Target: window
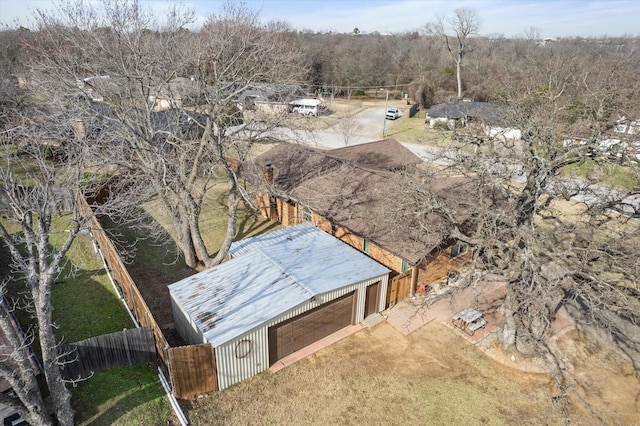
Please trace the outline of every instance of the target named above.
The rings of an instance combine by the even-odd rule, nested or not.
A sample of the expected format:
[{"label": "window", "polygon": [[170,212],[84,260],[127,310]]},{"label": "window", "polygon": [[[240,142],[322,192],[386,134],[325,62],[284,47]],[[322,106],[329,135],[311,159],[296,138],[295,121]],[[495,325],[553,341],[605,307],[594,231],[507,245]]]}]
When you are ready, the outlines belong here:
[{"label": "window", "polygon": [[410,266],[408,261],[403,259],[401,264],[401,268],[400,272],[403,273],[409,270]]},{"label": "window", "polygon": [[312,213],[310,208],[306,206],[303,206],[302,213],[302,217],[303,221],[311,222],[312,218]]},{"label": "window", "polygon": [[468,247],[466,244],[458,243],[451,246],[451,258],[454,258],[467,252]]},{"label": "window", "polygon": [[370,249],[370,245],[369,240],[365,239],[363,239],[363,251],[364,253],[369,254]]}]

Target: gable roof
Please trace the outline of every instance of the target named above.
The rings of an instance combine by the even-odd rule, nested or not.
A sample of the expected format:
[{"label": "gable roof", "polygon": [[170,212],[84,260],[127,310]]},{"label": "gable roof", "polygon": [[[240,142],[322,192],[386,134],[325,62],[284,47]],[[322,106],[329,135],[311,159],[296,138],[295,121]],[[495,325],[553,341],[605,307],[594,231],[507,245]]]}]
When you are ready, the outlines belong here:
[{"label": "gable roof", "polygon": [[422,160],[412,152],[394,139],[387,139],[378,141],[350,146],[331,150],[325,153],[327,155],[349,161],[362,167],[383,170],[393,170],[408,166],[420,164]]},{"label": "gable roof", "polygon": [[[407,211],[403,207],[408,200],[403,200],[403,187],[413,176],[387,170],[379,163],[377,169],[362,166],[356,162],[345,161],[335,155],[335,150],[325,151],[296,145],[282,144],[262,154],[257,160],[258,165],[270,164],[273,169],[273,182],[268,189],[275,195],[301,203],[320,215],[398,256],[414,264],[448,240],[450,230],[441,216],[435,213]],[[445,177],[430,183],[427,190],[437,202],[455,212],[457,220],[461,223],[471,218],[477,212],[478,182],[465,177]],[[496,203],[490,198],[487,203]],[[427,229],[420,225],[429,224]],[[372,158],[364,155],[365,159]]]},{"label": "gable roof", "polygon": [[479,120],[487,124],[498,125],[506,125],[513,126],[515,123],[513,118],[514,112],[513,108],[505,104],[486,102],[463,102],[448,103],[433,105],[427,112],[427,117],[434,118],[461,119],[463,118]]},{"label": "gable roof", "polygon": [[172,284],[168,288],[173,299],[198,327],[212,346],[216,347],[311,299],[315,296],[389,273],[388,269],[339,240],[308,224],[300,224],[237,242],[232,245],[230,252],[235,257],[224,263]]}]

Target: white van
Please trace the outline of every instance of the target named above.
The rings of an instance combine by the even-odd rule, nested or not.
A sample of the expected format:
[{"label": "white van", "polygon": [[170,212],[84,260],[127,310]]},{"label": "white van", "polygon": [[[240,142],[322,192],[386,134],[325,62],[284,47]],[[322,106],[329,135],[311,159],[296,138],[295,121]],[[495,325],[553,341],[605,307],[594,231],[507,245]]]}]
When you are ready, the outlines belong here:
[{"label": "white van", "polygon": [[309,115],[318,116],[319,111],[318,110],[318,106],[308,105],[299,105],[294,107],[293,106],[293,111],[299,113],[303,115]]},{"label": "white van", "polygon": [[298,99],[290,102],[291,111],[299,113],[304,115],[311,116],[317,116],[327,108],[324,102],[317,99]]}]

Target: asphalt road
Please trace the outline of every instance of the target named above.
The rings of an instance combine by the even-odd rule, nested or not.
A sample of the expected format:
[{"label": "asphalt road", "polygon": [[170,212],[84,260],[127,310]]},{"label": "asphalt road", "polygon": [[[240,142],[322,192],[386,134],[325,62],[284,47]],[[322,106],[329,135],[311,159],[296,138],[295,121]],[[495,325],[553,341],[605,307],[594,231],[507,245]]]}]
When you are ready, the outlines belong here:
[{"label": "asphalt road", "polygon": [[[596,184],[590,184],[580,179],[563,177],[551,183],[547,188],[549,192],[563,192],[568,188],[576,194],[571,197],[572,200],[590,205],[611,202],[622,198],[622,210],[631,216],[636,211],[640,211],[640,193],[625,197],[623,192],[610,187]],[[360,127],[357,135],[349,139],[349,145],[355,145],[381,140],[385,126],[392,122],[385,120],[385,107],[376,107],[366,109],[353,116]],[[304,132],[296,132],[286,129],[279,129],[273,133],[277,139],[286,140],[324,148],[339,148],[347,146],[340,131],[335,126],[324,131]],[[424,161],[442,165],[450,165],[460,161],[460,154],[455,151],[430,146],[408,143],[401,143]],[[521,165],[516,163],[493,163],[487,165],[488,169],[496,174],[509,173],[513,181],[521,184],[525,182]]]}]

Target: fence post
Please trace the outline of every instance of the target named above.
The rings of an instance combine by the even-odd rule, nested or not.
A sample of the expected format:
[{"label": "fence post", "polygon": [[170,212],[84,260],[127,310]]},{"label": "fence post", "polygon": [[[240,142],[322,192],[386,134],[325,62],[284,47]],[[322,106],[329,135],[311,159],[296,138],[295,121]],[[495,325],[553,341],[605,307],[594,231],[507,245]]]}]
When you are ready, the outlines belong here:
[{"label": "fence post", "polygon": [[[127,336],[126,333],[123,333],[122,335],[126,353],[128,362],[131,367],[132,364]],[[126,329],[125,329],[122,331],[126,331]]]}]

